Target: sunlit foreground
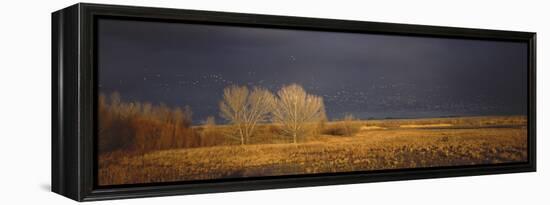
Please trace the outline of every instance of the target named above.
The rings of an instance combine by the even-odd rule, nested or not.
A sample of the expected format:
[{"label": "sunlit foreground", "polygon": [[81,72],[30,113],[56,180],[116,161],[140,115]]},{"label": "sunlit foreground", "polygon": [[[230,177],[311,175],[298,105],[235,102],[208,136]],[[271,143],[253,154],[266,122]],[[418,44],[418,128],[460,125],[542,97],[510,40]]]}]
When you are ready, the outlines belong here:
[{"label": "sunlit foreground", "polygon": [[[243,145],[233,145],[175,149],[148,152],[143,154],[119,152],[111,152],[99,155],[99,185],[133,184],[142,183],[183,181],[228,178],[343,172],[424,167],[491,164],[527,161],[527,127],[526,118],[522,116],[504,117],[440,118],[436,119],[392,120],[353,121],[354,134],[350,136],[345,135],[339,136],[322,133],[305,141],[294,144],[286,142],[268,144],[254,143]],[[328,122],[325,129],[330,130],[331,126],[338,127],[340,122]],[[218,125],[220,130],[223,126]]]}]

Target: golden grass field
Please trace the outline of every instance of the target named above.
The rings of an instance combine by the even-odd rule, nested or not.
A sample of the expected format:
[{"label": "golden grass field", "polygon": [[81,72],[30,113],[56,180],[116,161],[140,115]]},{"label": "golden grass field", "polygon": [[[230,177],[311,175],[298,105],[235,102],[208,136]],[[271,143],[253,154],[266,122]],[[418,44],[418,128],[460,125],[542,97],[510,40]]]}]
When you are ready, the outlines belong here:
[{"label": "golden grass field", "polygon": [[[426,167],[491,164],[527,161],[527,121],[525,116],[495,116],[493,117],[468,117],[446,118],[352,121],[356,131],[353,136],[338,136],[321,133],[297,144],[293,144],[285,142],[261,143],[246,145],[232,145],[164,150],[138,154],[115,152],[104,153],[99,156],[98,184],[105,185],[146,183],[264,176],[322,173]],[[339,127],[341,122],[328,122],[323,129],[331,129]]]}]

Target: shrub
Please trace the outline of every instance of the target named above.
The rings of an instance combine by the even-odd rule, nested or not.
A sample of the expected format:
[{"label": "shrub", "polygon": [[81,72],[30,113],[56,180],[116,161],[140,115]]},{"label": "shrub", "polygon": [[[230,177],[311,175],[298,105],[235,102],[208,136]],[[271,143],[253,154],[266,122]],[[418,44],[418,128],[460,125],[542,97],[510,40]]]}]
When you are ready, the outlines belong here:
[{"label": "shrub", "polygon": [[359,121],[355,120],[353,116],[348,114],[340,121],[335,122],[324,125],[324,127],[321,132],[321,133],[325,135],[340,136],[353,136],[359,132],[361,127],[363,124]]}]

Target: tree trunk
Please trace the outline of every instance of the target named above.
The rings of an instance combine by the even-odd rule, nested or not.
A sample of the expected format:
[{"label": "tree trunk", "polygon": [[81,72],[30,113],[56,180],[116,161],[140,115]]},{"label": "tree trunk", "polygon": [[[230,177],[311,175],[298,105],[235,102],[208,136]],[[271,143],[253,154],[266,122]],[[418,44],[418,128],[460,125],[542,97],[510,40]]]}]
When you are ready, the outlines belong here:
[{"label": "tree trunk", "polygon": [[239,124],[239,130],[241,138],[241,145],[244,145],[244,134],[241,127],[240,126]]},{"label": "tree trunk", "polygon": [[174,124],[173,126],[172,141],[170,147],[171,148],[177,147],[177,124]]}]

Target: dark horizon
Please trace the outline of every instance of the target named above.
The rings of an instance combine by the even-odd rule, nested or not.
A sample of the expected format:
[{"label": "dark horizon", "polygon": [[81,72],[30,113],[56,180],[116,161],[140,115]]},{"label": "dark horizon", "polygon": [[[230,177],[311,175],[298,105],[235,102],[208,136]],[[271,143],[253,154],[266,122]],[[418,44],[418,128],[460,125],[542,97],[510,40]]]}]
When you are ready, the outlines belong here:
[{"label": "dark horizon", "polygon": [[209,116],[215,116],[217,122],[223,122],[219,115],[218,104],[222,97],[223,88],[232,84],[264,87],[275,93],[281,86],[293,83],[301,84],[307,92],[323,97],[329,119],[341,118],[345,113],[350,113],[361,119],[382,118],[411,118],[486,115],[527,115],[527,43],[497,41],[350,33],[228,26],[101,19],[98,24],[98,45],[99,91],[104,93],[119,92],[123,100],[159,103],[182,107],[188,104],[192,109],[194,123],[199,123]]}]

